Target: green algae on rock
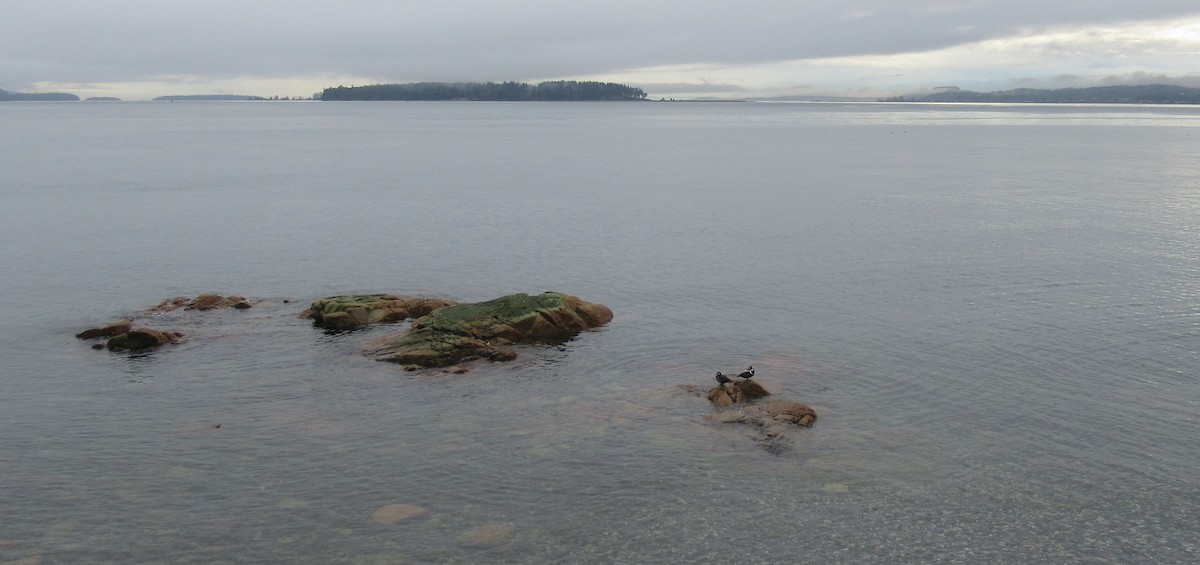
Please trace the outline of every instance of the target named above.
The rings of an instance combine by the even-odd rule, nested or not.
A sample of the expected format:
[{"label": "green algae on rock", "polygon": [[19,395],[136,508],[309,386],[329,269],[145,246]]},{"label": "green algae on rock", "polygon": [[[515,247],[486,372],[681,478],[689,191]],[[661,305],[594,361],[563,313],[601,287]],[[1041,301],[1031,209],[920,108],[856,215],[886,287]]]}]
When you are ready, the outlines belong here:
[{"label": "green algae on rock", "polygon": [[509,295],[485,302],[459,304],[438,309],[413,321],[412,331],[386,340],[376,356],[380,360],[404,364],[414,369],[451,366],[466,361],[481,359],[501,361],[514,359],[517,353],[503,346],[515,343],[560,343],[570,340],[584,330],[600,326],[610,321],[614,315],[608,307],[584,301],[574,296],[556,292],[547,292],[536,296],[521,293]]},{"label": "green algae on rock", "polygon": [[329,297],[315,300],[301,316],[313,319],[315,325],[329,329],[340,330],[355,329],[366,325],[396,322],[427,315],[435,310],[455,303],[444,299],[401,297],[389,294],[373,294],[371,295],[350,295]]}]

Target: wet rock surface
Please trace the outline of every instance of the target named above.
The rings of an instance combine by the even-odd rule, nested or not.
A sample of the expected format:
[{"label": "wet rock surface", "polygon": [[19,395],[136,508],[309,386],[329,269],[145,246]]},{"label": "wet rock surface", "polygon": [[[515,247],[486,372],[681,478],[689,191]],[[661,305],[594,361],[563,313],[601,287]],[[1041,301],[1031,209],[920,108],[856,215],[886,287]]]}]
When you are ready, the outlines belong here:
[{"label": "wet rock surface", "polygon": [[377,359],[402,364],[411,369],[454,366],[473,360],[509,361],[518,355],[509,345],[520,343],[562,343],[571,339],[584,330],[606,324],[614,316],[607,306],[584,301],[574,296],[556,292],[547,292],[534,296],[522,293],[509,295],[485,302],[459,304],[438,309],[414,321],[411,331],[384,340],[376,354]]},{"label": "wet rock surface", "polygon": [[771,393],[757,381],[749,379],[739,379],[732,382],[718,384],[703,394],[717,410],[705,417],[707,421],[719,424],[741,424],[754,428],[757,441],[770,452],[779,452],[786,448],[788,431],[797,427],[811,427],[817,419],[817,413],[805,403],[788,400],[758,401]]},{"label": "wet rock surface", "polygon": [[92,340],[107,338],[105,342],[92,344],[92,348],[98,350],[105,349],[117,352],[139,352],[152,350],[167,345],[182,343],[184,336],[184,332],[174,329],[152,328],[139,325],[137,320],[150,320],[179,311],[209,311],[221,309],[244,310],[253,307],[250,299],[237,295],[224,296],[217,294],[201,294],[194,298],[178,297],[167,299],[129,319],[124,319],[101,326],[90,328],[76,334],[77,339]]},{"label": "wet rock surface", "polygon": [[147,328],[135,328],[124,333],[114,336],[107,341],[106,348],[111,351],[127,351],[134,352],[152,349],[166,345],[179,343],[184,335],[179,331],[164,331]]},{"label": "wet rock surface", "polygon": [[182,309],[188,311],[206,311],[226,308],[245,309],[252,307],[251,301],[245,297],[237,295],[224,296],[217,294],[208,293],[199,295],[194,298],[178,297],[164,300],[149,310],[153,313],[164,313]]},{"label": "wet rock surface", "polygon": [[124,319],[103,326],[87,329],[75,335],[80,339],[94,339],[104,337],[113,337],[127,332],[132,329],[133,324],[132,320]]},{"label": "wet rock surface", "polygon": [[348,330],[374,324],[392,323],[428,315],[435,310],[455,304],[454,301],[444,299],[403,297],[390,294],[371,294],[367,295],[346,295],[323,298],[313,301],[309,309],[302,313],[302,317],[312,318],[315,326],[336,330]]}]

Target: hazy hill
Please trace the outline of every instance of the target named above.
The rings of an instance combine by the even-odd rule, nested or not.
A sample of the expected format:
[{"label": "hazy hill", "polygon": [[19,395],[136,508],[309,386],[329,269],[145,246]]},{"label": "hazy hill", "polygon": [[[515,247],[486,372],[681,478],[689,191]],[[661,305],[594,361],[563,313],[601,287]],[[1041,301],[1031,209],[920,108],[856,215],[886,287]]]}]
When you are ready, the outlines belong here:
[{"label": "hazy hill", "polygon": [[987,103],[1088,103],[1111,104],[1200,104],[1200,89],[1173,85],[1136,85],[1132,86],[1109,86],[1084,88],[1044,89],[1020,89],[983,93],[954,89],[947,89],[930,94],[905,96],[885,99],[890,102],[964,102]]},{"label": "hazy hill", "polygon": [[0,88],[0,101],[78,101],[79,97],[73,94],[65,93],[26,93],[7,91]]}]

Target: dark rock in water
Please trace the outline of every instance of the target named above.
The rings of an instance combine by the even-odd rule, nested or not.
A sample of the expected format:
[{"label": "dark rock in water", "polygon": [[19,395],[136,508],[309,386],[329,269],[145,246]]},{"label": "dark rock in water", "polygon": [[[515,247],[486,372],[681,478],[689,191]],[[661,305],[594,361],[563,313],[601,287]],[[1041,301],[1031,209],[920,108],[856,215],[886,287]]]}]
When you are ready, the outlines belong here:
[{"label": "dark rock in water", "polygon": [[107,348],[112,351],[140,351],[160,347],[164,345],[178,343],[182,335],[178,332],[170,332],[144,328],[136,328],[111,338],[107,343]]},{"label": "dark rock in water", "polygon": [[770,395],[770,392],[766,390],[763,386],[756,381],[752,380],[746,379],[734,383],[734,386],[747,398],[758,398]]},{"label": "dark rock in water", "polygon": [[349,330],[372,324],[399,322],[409,318],[415,318],[427,315],[439,308],[454,305],[453,301],[438,299],[401,297],[389,294],[376,294],[374,295],[359,295],[337,296],[320,299],[313,302],[308,310],[302,313],[302,317],[312,318],[316,326],[338,330]]},{"label": "dark rock in water", "polygon": [[129,331],[132,327],[133,322],[130,320],[122,320],[100,327],[92,328],[76,334],[76,337],[80,339],[93,339],[103,337],[113,337]]},{"label": "dark rock in water", "polygon": [[380,360],[424,368],[449,366],[472,360],[485,359],[496,361],[507,361],[516,357],[516,352],[502,346],[511,343],[561,343],[569,340],[584,330],[605,324],[613,318],[611,310],[605,306],[584,301],[577,297],[555,292],[547,292],[536,296],[520,293],[485,302],[460,304],[438,309],[414,321],[411,331],[386,340],[376,356]]}]

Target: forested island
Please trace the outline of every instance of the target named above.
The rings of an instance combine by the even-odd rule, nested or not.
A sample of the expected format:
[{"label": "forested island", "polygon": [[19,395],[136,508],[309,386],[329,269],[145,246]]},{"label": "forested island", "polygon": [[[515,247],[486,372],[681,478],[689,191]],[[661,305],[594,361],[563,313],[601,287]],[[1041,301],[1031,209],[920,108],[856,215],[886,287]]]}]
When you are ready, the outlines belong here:
[{"label": "forested island", "polygon": [[981,93],[950,87],[931,94],[895,97],[881,100],[887,102],[948,102],[971,103],[1085,103],[1108,104],[1200,104],[1200,89],[1173,85],[1138,85],[1134,86],[1111,86],[1080,88],[1048,89],[1019,89]]},{"label": "forested island", "polygon": [[79,97],[73,94],[65,93],[25,93],[9,91],[0,89],[0,101],[78,101]]},{"label": "forested island", "polygon": [[621,84],[589,81],[549,81],[533,85],[517,82],[489,83],[457,83],[431,82],[326,88],[321,95],[321,100],[328,101],[448,101],[452,100],[475,101],[610,101],[643,100],[648,96],[642,89]]}]

